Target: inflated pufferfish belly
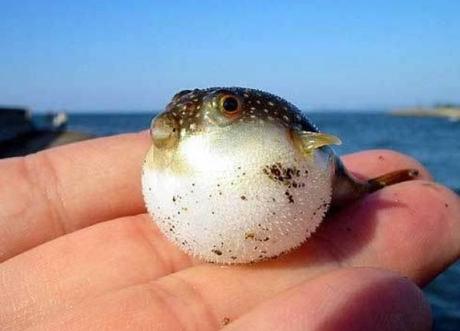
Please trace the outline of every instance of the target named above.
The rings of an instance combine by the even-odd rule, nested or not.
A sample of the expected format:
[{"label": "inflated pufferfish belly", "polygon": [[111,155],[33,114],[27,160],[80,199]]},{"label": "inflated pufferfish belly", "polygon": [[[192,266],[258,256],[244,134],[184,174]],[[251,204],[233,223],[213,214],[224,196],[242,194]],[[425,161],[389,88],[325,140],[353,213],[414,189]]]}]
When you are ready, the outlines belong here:
[{"label": "inflated pufferfish belly", "polygon": [[183,173],[167,168],[161,171],[144,171],[144,193],[149,211],[153,214],[159,227],[166,235],[188,252],[209,261],[221,263],[247,263],[276,256],[300,245],[318,226],[326,211],[331,199],[332,163],[326,154],[313,158],[307,158],[300,152],[290,147],[291,143],[289,136],[281,130],[252,130],[249,126],[244,134],[233,138],[232,146],[222,145],[222,151],[211,149],[206,139],[200,136],[191,137],[179,148],[177,158],[188,168]]},{"label": "inflated pufferfish belly", "polygon": [[281,99],[260,91],[239,88],[215,89],[184,91],[177,94],[164,112],[155,118],[152,124],[152,135],[153,143],[145,159],[142,180],[143,193],[148,211],[166,237],[188,253],[210,262],[223,263],[248,263],[275,257],[299,246],[316,230],[330,205],[340,206],[388,184],[412,178],[409,169],[362,183],[350,176],[328,145],[339,142],[337,138],[317,131],[298,111],[294,106]]}]

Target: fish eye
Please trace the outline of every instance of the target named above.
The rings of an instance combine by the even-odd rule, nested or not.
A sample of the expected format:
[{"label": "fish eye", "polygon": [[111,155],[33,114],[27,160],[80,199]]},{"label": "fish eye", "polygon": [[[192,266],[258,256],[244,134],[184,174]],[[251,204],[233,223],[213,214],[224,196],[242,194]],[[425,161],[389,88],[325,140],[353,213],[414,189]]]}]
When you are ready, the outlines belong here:
[{"label": "fish eye", "polygon": [[225,96],[221,99],[221,106],[225,113],[230,114],[234,114],[239,112],[240,110],[240,104],[239,100],[236,97],[229,95]]}]

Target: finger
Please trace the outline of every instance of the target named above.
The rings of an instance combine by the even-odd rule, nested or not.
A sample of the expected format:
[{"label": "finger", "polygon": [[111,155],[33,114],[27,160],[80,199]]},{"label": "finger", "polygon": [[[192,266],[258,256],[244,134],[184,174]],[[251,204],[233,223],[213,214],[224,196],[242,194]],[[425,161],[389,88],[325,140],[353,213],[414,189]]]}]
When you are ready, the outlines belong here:
[{"label": "finger", "polygon": [[370,195],[341,211],[335,216],[323,223],[312,239],[322,241],[341,264],[357,266],[371,266],[389,269],[405,275],[420,284],[424,284],[460,257],[460,200],[457,195],[441,185],[426,181],[413,181],[390,186],[380,191]]},{"label": "finger", "polygon": [[226,330],[307,330],[319,330],[323,331],[342,330],[380,330],[396,331],[410,330],[414,331],[431,330],[431,317],[429,304],[425,300],[421,291],[409,280],[388,272],[374,269],[355,268],[336,271],[302,284],[286,291],[267,302],[265,302],[240,318],[229,324]]},{"label": "finger", "polygon": [[21,306],[21,321],[14,326],[22,329],[44,316],[64,310],[89,297],[97,297],[113,290],[147,282],[190,266],[193,262],[186,254],[178,250],[160,234],[148,215],[138,215],[97,224],[58,238],[19,255],[0,264],[0,301],[3,305],[0,309],[0,329],[10,321],[15,321],[18,313],[17,309]]},{"label": "finger", "polygon": [[92,140],[51,149],[23,158],[8,159],[0,161],[0,200],[2,206],[0,210],[0,261],[5,260],[30,248],[61,235],[90,225],[102,221],[122,216],[137,214],[145,211],[141,194],[140,177],[142,160],[150,142],[147,133],[140,134],[130,134]]},{"label": "finger", "polygon": [[[93,282],[103,283],[96,279],[102,270],[92,269],[93,273],[82,272],[87,282],[80,281],[76,283],[70,294],[67,290],[69,283],[73,283],[75,278],[79,278],[79,270],[86,268],[79,265],[73,265],[74,277],[63,278],[56,284],[43,277],[37,278],[34,285],[29,282],[28,286],[22,286],[19,299],[7,285],[2,290],[10,291],[10,295],[1,297],[3,305],[0,309],[0,329],[24,329],[31,327],[47,330],[78,330],[86,328],[95,329],[121,329],[128,328],[135,329],[150,328],[167,330],[189,328],[204,330],[215,330],[227,315],[233,319],[262,301],[298,282],[305,278],[306,269],[291,270],[287,266],[268,270],[252,266],[244,266],[224,267],[212,265],[202,265],[186,269],[153,281],[145,280],[132,285],[118,283],[103,291],[94,288]],[[111,272],[125,273],[130,271],[114,268],[101,272],[106,275]],[[45,268],[53,273],[59,272],[59,268],[55,265]],[[21,297],[29,296],[25,305]],[[39,284],[44,289],[37,292]],[[16,278],[16,282],[24,280]],[[13,280],[7,279],[10,284]]]},{"label": "finger", "polygon": [[[97,297],[93,297],[76,304],[72,308],[50,316],[34,323],[34,326],[44,330],[64,329],[69,330],[92,329],[138,329],[151,328],[156,330],[187,329],[214,330],[230,321],[235,321],[234,327],[251,325],[251,319],[263,319],[262,309],[270,309],[267,320],[279,318],[282,307],[295,309],[294,313],[301,311],[303,318],[296,317],[299,324],[311,320],[313,326],[326,327],[339,326],[370,325],[370,329],[374,330],[373,326],[388,322],[390,328],[410,326],[417,330],[429,330],[430,320],[429,306],[424,301],[420,292],[411,283],[392,274],[369,270],[347,270],[324,275],[292,289],[273,300],[281,300],[278,310],[273,308],[274,303],[269,301],[245,316],[239,325],[238,318],[246,313],[249,305],[243,301],[239,310],[240,314],[235,314],[227,307],[232,305],[230,300],[224,300],[209,302],[189,284],[180,282],[173,287],[155,282],[122,289]],[[314,324],[315,316],[326,325]],[[313,309],[313,311],[306,311],[300,307]],[[331,328],[325,330],[333,330],[342,328]],[[292,304],[288,301],[292,296]]]},{"label": "finger", "polygon": [[423,165],[416,160],[406,155],[390,150],[368,150],[346,155],[342,157],[342,160],[346,166],[351,172],[359,177],[366,178],[373,178],[392,171],[411,168],[419,170],[419,178],[421,179],[432,180],[432,177]]}]

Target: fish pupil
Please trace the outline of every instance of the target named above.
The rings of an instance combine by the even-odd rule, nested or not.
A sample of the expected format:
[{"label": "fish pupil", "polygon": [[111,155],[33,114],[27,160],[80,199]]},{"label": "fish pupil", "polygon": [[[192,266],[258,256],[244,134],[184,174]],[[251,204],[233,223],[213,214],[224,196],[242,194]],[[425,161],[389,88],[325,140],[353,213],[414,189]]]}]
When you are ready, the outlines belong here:
[{"label": "fish pupil", "polygon": [[236,98],[232,97],[229,97],[225,98],[222,104],[223,107],[226,112],[234,112],[238,110],[238,101]]}]

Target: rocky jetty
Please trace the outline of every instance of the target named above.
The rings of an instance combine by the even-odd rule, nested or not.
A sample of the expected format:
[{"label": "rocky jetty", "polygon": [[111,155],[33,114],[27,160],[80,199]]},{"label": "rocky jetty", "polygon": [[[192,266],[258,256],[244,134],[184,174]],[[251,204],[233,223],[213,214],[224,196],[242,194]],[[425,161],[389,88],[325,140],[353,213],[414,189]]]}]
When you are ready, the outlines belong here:
[{"label": "rocky jetty", "polygon": [[66,113],[47,114],[41,121],[36,121],[29,110],[25,108],[15,107],[0,107],[0,158],[26,155],[43,149],[60,145],[92,138],[93,136],[88,134],[77,132],[67,131],[68,118]]}]

